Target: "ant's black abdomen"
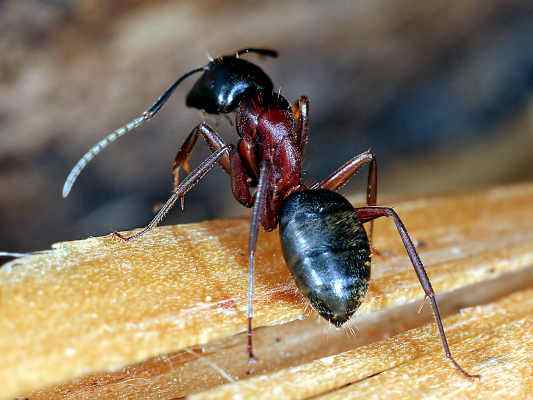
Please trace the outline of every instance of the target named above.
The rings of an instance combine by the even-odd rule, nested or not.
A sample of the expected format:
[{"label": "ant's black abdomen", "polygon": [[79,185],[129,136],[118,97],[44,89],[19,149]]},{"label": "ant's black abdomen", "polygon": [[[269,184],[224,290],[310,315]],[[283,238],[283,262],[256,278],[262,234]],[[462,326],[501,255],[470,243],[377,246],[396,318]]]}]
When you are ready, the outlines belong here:
[{"label": "ant's black abdomen", "polygon": [[285,261],[292,273],[299,288],[319,314],[336,326],[340,326],[350,318],[359,306],[367,291],[370,274],[370,248],[366,233],[352,205],[340,194],[327,190],[310,190],[292,194],[284,202],[280,212],[280,234]]}]

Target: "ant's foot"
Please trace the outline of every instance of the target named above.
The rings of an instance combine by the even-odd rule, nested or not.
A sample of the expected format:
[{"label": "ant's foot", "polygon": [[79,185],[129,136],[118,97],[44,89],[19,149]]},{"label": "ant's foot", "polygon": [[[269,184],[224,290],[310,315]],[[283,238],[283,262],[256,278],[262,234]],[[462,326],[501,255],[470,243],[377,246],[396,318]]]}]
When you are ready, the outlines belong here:
[{"label": "ant's foot", "polygon": [[455,368],[459,372],[466,378],[472,381],[477,380],[477,381],[481,380],[481,375],[477,374],[471,374],[467,372],[456,362],[454,358],[450,357],[447,359],[452,363]]},{"label": "ant's foot", "polygon": [[119,240],[123,242],[128,242],[131,238],[131,236],[125,236],[116,231],[115,231],[108,235],[109,236],[115,240]]},{"label": "ant's foot", "polygon": [[252,354],[249,354],[248,361],[248,367],[249,367],[246,372],[246,375],[251,375],[255,372],[254,369],[254,368],[258,361],[256,357]]},{"label": "ant's foot", "polygon": [[248,363],[249,365],[253,365],[257,364],[258,361],[256,357],[252,354],[250,355],[249,355],[248,359]]}]

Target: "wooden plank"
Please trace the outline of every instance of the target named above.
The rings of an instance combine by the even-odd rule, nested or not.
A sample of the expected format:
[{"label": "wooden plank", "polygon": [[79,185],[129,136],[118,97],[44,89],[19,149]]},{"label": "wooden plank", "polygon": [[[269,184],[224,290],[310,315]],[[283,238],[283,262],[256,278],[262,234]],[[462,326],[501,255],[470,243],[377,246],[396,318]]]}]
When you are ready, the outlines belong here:
[{"label": "wooden plank", "polygon": [[516,293],[498,302],[469,309],[446,320],[451,345],[469,370],[474,370],[482,375],[481,381],[470,381],[452,369],[444,359],[432,325],[403,333],[387,340],[334,356],[323,358],[304,365],[282,370],[267,376],[261,376],[216,388],[190,397],[196,400],[241,398],[270,399],[275,398],[304,399],[327,393],[320,399],[411,398],[415,399],[431,396],[435,398],[522,398],[533,395],[533,320],[531,311],[533,307],[533,289]]},{"label": "wooden plank", "polygon": [[[248,221],[243,218],[159,228],[137,242],[125,244],[106,237],[57,244],[51,251],[17,260],[0,269],[0,349],[3,361],[0,365],[0,382],[4,382],[2,394],[6,398],[89,375],[75,382],[39,392],[42,399],[75,392],[79,398],[112,398],[120,393],[129,398],[171,398],[206,389],[224,382],[219,372],[212,374],[213,368],[197,359],[202,347],[217,350],[217,342],[226,340],[225,347],[245,329],[246,249]],[[533,264],[533,185],[519,185],[462,196],[420,199],[398,203],[396,207],[413,236],[422,243],[419,249],[437,292],[446,292],[525,270]],[[299,321],[305,317],[305,307],[282,260],[277,233],[261,234],[259,242],[256,283],[256,326],[296,327],[295,349],[313,322]],[[376,311],[388,310],[421,299],[423,295],[391,221],[381,221],[376,225],[375,244],[385,254],[373,260],[373,278],[368,296],[358,313],[359,319],[371,318]],[[281,346],[271,351],[267,342],[258,354],[260,362],[252,373],[258,374],[284,367],[273,362],[286,347]],[[249,372],[244,346],[234,351],[222,367],[237,378]],[[191,379],[192,375],[171,373],[186,365],[200,365],[205,379]],[[326,326],[314,323],[319,327],[312,330],[315,346]],[[305,347],[302,352],[295,351],[305,362]],[[373,332],[375,342],[383,333]],[[334,342],[329,351],[336,351]],[[296,356],[289,364],[299,361]]]}]

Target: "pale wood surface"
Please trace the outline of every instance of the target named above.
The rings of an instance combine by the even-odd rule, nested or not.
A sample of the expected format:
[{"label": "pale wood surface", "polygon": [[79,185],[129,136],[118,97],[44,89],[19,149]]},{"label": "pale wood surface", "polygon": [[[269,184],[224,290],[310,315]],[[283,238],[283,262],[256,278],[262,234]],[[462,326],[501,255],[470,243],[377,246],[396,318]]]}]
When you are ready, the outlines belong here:
[{"label": "pale wood surface", "polygon": [[266,399],[279,398],[304,399],[327,393],[319,398],[328,399],[360,399],[375,398],[414,399],[428,397],[443,399],[472,398],[525,398],[533,395],[533,289],[514,294],[498,302],[470,309],[447,319],[448,334],[455,353],[469,370],[473,370],[482,375],[481,381],[469,381],[455,371],[443,360],[440,344],[435,339],[435,330],[430,326],[406,332],[384,341],[271,374],[241,381],[192,396],[191,399],[216,399],[249,398]]},{"label": "pale wood surface", "polygon": [[[197,356],[185,352],[179,353],[179,360],[159,356],[231,338],[245,329],[246,249],[248,220],[244,218],[160,228],[134,243],[124,244],[107,237],[57,244],[52,251],[14,261],[0,269],[0,379],[3,397],[8,398],[89,374],[92,379],[35,393],[40,399],[70,395],[74,398],[128,398],[172,398],[224,382],[219,373],[218,382],[198,382],[198,387],[185,390],[180,385],[181,376],[171,373],[174,366],[196,360]],[[441,293],[526,270],[533,265],[533,185],[519,185],[470,195],[405,201],[394,205],[415,239],[420,241],[420,251],[436,291]],[[373,259],[373,274],[369,294],[358,313],[359,318],[371,317],[375,311],[390,309],[423,298],[423,293],[404,253],[400,240],[390,221],[380,221],[375,228],[375,244],[385,255]],[[276,232],[261,235],[259,242],[256,283],[256,326],[281,325],[280,330],[305,317],[305,303],[298,294],[282,259]],[[481,352],[469,352],[467,344],[487,341],[489,348],[501,349],[505,342],[493,347],[494,337],[482,335],[473,319],[492,315],[480,308],[447,320],[445,324],[452,336],[452,350],[464,357],[465,365],[484,374],[494,363]],[[429,364],[442,365],[440,376],[418,370],[425,362],[407,351],[401,368],[406,368],[405,374],[433,380],[456,375],[441,359],[439,342],[432,327],[406,333],[405,339],[422,355],[423,337],[427,335]],[[501,322],[510,331],[505,338],[517,350],[519,341],[531,347],[531,327],[519,317]],[[401,356],[401,343],[393,340],[382,345],[384,360]],[[392,384],[393,372],[387,372],[373,378],[377,387]],[[246,365],[245,348],[234,349],[235,364]],[[121,368],[150,358],[155,357],[145,364],[142,371]],[[409,391],[409,382],[397,387],[407,397],[418,395]],[[524,372],[513,355],[507,365],[518,368],[517,377]],[[339,374],[345,385],[361,378]],[[355,365],[346,368],[357,371],[368,367]],[[199,362],[206,372],[213,370],[212,366]],[[370,352],[376,344],[356,350]],[[260,360],[269,357],[266,351],[258,354]],[[290,378],[292,370],[280,370]],[[250,378],[268,381],[270,376]],[[247,379],[239,383],[248,388]],[[217,396],[229,388],[224,385]],[[377,378],[391,381],[380,383]],[[364,362],[359,357],[354,363]]]}]

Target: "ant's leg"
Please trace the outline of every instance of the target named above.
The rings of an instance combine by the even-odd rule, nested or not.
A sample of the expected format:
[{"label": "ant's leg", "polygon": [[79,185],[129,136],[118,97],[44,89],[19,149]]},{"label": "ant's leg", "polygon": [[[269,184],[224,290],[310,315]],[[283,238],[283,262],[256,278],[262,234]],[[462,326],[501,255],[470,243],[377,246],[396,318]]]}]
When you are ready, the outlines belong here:
[{"label": "ant's leg", "polygon": [[176,81],[156,100],[154,104],[140,115],[129,122],[125,125],[108,134],[102,139],[87,151],[71,170],[65,181],[62,192],[63,198],[66,198],[70,192],[77,178],[82,171],[93,158],[110,144],[127,133],[135,129],[154,117],[168,100],[179,84],[193,74],[203,71],[205,67],[201,67],[190,71],[183,75]]},{"label": "ant's leg", "polygon": [[278,56],[278,52],[275,50],[260,48],[242,48],[244,49],[240,49],[235,52],[235,57],[239,58],[239,56],[249,53],[255,53],[261,56],[264,56],[276,58]]},{"label": "ant's leg", "polygon": [[225,146],[216,151],[207,158],[182,181],[171,196],[152,220],[143,230],[130,236],[124,236],[117,232],[114,232],[113,235],[125,241],[133,240],[142,236],[150,230],[157,226],[178,200],[181,198],[197,184],[208,172],[212,170],[218,161],[224,156],[229,154],[231,147],[229,146]]},{"label": "ant's leg", "polygon": [[[172,173],[174,177],[174,186],[176,189],[179,184],[179,174],[181,167],[188,173],[190,170],[188,160],[199,136],[203,137],[206,143],[212,152],[214,152],[225,146],[225,144],[221,137],[207,123],[203,122],[192,130],[182,145],[175,158],[172,168]],[[231,174],[230,159],[229,154],[225,154],[218,160],[223,169],[229,174]]]},{"label": "ant's leg", "polygon": [[[351,159],[335,171],[329,176],[327,178],[312,185],[310,189],[318,189],[318,188],[336,191],[345,185],[351,178],[355,174],[365,165],[369,164],[366,201],[368,206],[375,206],[377,203],[378,177],[377,170],[377,162],[375,154],[371,150],[367,150]],[[370,221],[369,236],[370,243],[372,243],[373,231],[373,221]]]},{"label": "ant's leg", "polygon": [[[179,184],[179,175],[180,167],[189,173],[189,167],[188,160],[199,136],[202,136],[209,148],[214,152],[226,145],[220,136],[209,125],[204,122],[192,130],[182,145],[176,156],[173,164],[172,171],[174,178],[174,185],[176,189]],[[224,154],[219,160],[220,165],[230,176],[233,195],[237,201],[247,207],[253,206],[253,199],[250,193],[248,179],[238,151],[232,148],[229,154]],[[183,196],[180,199],[180,205],[183,211],[184,206],[183,201]]]},{"label": "ant's leg", "polygon": [[233,149],[230,155],[231,177],[231,187],[234,198],[242,205],[249,208],[253,206],[254,202],[253,198],[250,192],[250,187],[249,178],[244,167],[243,162],[239,153],[237,150]]},{"label": "ant's leg", "polygon": [[264,161],[261,165],[259,179],[256,192],[254,205],[252,211],[251,223],[250,227],[248,249],[249,264],[248,279],[247,306],[247,316],[248,320],[247,337],[247,349],[250,361],[256,360],[253,353],[252,334],[253,302],[254,278],[254,265],[257,239],[261,222],[261,218],[265,205],[266,193],[268,188],[268,184],[270,169]]},{"label": "ant's leg", "polygon": [[309,99],[305,96],[301,96],[292,106],[292,112],[295,118],[298,123],[297,131],[299,132],[299,137],[297,138],[297,142],[301,155],[303,156],[304,149],[308,142],[309,136]]},{"label": "ant's leg", "polygon": [[451,353],[443,326],[439,309],[431,283],[414,245],[403,223],[397,214],[392,208],[384,207],[364,207],[355,209],[361,222],[368,222],[383,216],[392,218],[396,226],[408,255],[414,268],[421,285],[425,293],[426,298],[430,300],[444,351],[445,357],[449,359],[455,367],[465,376],[469,378],[479,378],[479,375],[472,375],[468,373],[456,362]]}]

